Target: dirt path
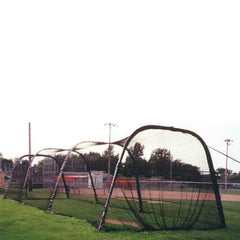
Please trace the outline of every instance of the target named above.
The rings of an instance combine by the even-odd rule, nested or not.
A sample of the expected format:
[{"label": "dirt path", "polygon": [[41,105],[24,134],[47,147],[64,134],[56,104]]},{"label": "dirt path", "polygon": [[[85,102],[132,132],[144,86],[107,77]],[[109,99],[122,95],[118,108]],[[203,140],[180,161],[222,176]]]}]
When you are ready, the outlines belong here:
[{"label": "dirt path", "polygon": [[105,222],[118,225],[124,225],[128,226],[137,227],[139,228],[140,227],[136,222],[122,221],[115,219],[106,219]]},{"label": "dirt path", "polygon": [[[154,198],[158,199],[162,199],[166,204],[165,200],[170,199],[203,199],[212,200],[216,199],[214,193],[202,193],[198,194],[197,192],[192,192],[170,191],[157,191],[141,190],[142,198],[149,199],[149,198],[154,199]],[[137,199],[137,192],[135,191],[126,190],[124,191],[125,195],[125,196],[124,196],[122,190],[117,188],[113,190],[112,198],[115,198],[124,199],[126,195],[128,197],[132,197],[136,199]],[[228,194],[220,194],[221,196],[221,200],[224,201],[239,201],[240,203],[240,195]],[[93,195],[93,193],[92,189],[72,189],[71,188],[70,193],[82,195]],[[99,189],[97,189],[97,195],[100,197],[106,197],[107,195],[107,190]]]},{"label": "dirt path", "polygon": [[224,201],[238,201],[236,202],[240,201],[240,195],[226,194],[221,194],[221,200]]}]

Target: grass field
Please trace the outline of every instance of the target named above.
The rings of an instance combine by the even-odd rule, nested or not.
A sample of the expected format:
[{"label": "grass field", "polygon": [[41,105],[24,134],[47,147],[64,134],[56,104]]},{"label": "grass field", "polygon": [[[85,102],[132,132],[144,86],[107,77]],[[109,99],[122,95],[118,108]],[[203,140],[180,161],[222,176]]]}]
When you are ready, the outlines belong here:
[{"label": "grass field", "polygon": [[[172,190],[170,199],[166,199],[152,198],[157,196],[155,192],[151,192],[151,199],[147,198],[143,198],[143,204],[142,202],[143,211],[139,212],[139,202],[135,199],[130,198],[127,202],[124,198],[112,198],[108,209],[107,220],[104,229],[105,231],[122,230],[130,229],[131,230],[156,229],[160,230],[167,229],[187,229],[192,228],[196,230],[203,229],[216,229],[220,222],[216,221],[218,214],[215,202],[210,200],[209,201],[205,201],[193,199],[182,199],[178,198],[179,192],[173,191]],[[54,213],[86,220],[94,226],[98,227],[106,199],[103,197],[99,198],[100,204],[94,204],[95,201],[93,196],[89,195],[79,195],[71,194],[70,199],[67,199],[65,193],[58,193],[54,201],[52,209]],[[35,190],[28,193],[28,198],[23,198],[24,203],[46,210],[48,205],[48,189],[33,189]],[[188,197],[195,195],[195,192],[188,194]],[[198,218],[198,212],[201,212],[201,216]],[[167,195],[168,191],[164,191],[164,195]],[[115,224],[117,220],[119,224]],[[120,223],[124,221],[124,225]],[[196,217],[198,220],[195,222]],[[202,207],[204,202],[204,207]]]},{"label": "grass field", "polygon": [[223,229],[204,231],[156,231],[152,232],[148,231],[143,232],[125,231],[99,232],[94,227],[84,220],[47,213],[31,206],[23,205],[11,200],[2,200],[2,195],[0,195],[0,239],[3,240],[48,240],[53,240],[58,239],[65,240],[86,239],[91,240],[93,239],[116,240],[120,239],[157,240],[161,239],[166,240],[172,240],[176,239],[181,240],[214,240],[212,239],[221,240],[240,240],[240,202],[223,202],[223,204],[227,227]]}]

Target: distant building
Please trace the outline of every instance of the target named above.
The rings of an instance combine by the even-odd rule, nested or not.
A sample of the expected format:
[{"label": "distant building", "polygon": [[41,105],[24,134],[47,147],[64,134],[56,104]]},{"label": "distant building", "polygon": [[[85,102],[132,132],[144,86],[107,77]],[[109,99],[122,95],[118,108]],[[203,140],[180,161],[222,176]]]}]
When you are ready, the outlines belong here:
[{"label": "distant building", "polygon": [[[91,173],[93,181],[93,183],[95,187],[95,188],[99,189],[100,188],[104,188],[104,172],[102,171],[92,171]],[[89,176],[89,173],[88,176],[88,188],[92,188],[92,185],[91,180]]]}]

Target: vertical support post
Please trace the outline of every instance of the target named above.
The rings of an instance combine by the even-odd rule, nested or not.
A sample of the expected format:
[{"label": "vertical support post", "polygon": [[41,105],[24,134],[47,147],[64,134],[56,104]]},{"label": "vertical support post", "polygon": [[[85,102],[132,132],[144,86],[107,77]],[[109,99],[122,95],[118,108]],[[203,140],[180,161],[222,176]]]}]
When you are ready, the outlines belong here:
[{"label": "vertical support post", "polygon": [[64,173],[62,173],[62,178],[64,185],[65,190],[67,198],[69,199],[70,198],[69,193],[69,189],[67,183],[66,184]]},{"label": "vertical support post", "polygon": [[132,160],[135,166],[135,173],[136,187],[138,197],[139,211],[139,212],[143,212],[143,203],[142,199],[141,190],[139,179],[138,170],[137,171],[138,166],[136,160],[130,150],[127,149],[128,153]]},{"label": "vertical support post", "polygon": [[29,160],[31,160],[31,124],[29,121],[28,126],[28,138],[29,142],[28,140],[29,145],[28,143],[29,149]]},{"label": "vertical support post", "polygon": [[172,180],[172,174],[173,160],[173,155],[169,155],[170,157],[170,177],[169,178],[171,182]]},{"label": "vertical support post", "polygon": [[32,186],[33,188],[32,183],[32,165],[31,167],[32,163],[31,148],[31,122],[29,122],[28,125],[28,140],[29,156],[29,171],[30,169],[29,176],[29,184],[28,188],[29,186],[29,191],[32,191]]},{"label": "vertical support post", "polygon": [[111,151],[110,153],[111,149],[110,145],[111,143],[111,128],[112,124],[109,124],[109,139],[108,154],[108,180],[110,178],[110,174],[111,164]]},{"label": "vertical support post", "polygon": [[94,194],[95,199],[95,203],[98,204],[99,204],[99,200],[98,199],[95,185],[93,180],[91,171],[90,167],[88,163],[88,161],[84,156],[84,155],[78,153],[82,158],[84,161],[86,165],[89,175],[90,179]]}]

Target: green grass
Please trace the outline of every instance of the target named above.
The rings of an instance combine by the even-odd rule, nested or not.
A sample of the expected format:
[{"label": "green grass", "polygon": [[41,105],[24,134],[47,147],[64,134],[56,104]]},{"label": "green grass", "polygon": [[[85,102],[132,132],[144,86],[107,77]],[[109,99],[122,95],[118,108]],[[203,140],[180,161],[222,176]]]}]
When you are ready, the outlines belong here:
[{"label": "green grass", "polygon": [[47,213],[36,208],[20,204],[17,202],[10,200],[2,200],[2,195],[0,195],[0,240],[56,240],[73,240],[80,239],[95,240],[93,239],[114,240],[126,239],[133,240],[190,240],[236,240],[240,239],[240,202],[224,202],[223,204],[227,225],[225,229],[212,230],[208,231],[158,231],[152,232],[148,231],[144,232],[124,231],[106,232],[98,232],[94,227],[84,220]]},{"label": "green grass", "polygon": [[[104,198],[99,198],[100,204],[96,204],[93,197],[80,196],[76,195],[71,195],[70,199],[66,199],[63,194],[59,194],[58,197],[54,201],[52,209],[53,212],[62,215],[74,217],[80,219],[82,219],[87,221],[96,227],[99,225],[100,219],[104,208],[105,200]],[[110,202],[112,207],[109,207],[108,218],[115,219],[119,219],[123,221],[133,221],[133,216],[130,216],[131,212],[126,210],[127,206],[126,201],[118,200],[114,199]],[[43,209],[47,207],[48,200],[25,200],[26,204],[33,206]],[[107,228],[113,229],[114,225],[106,223]],[[114,226],[119,230],[119,226]],[[121,227],[124,228],[126,227]]]},{"label": "green grass", "polygon": [[[166,229],[165,225],[169,228],[188,228],[195,219],[193,216],[197,216],[198,212],[202,211],[198,222],[194,224],[194,229],[209,229],[216,228],[215,221],[217,214],[216,205],[214,201],[205,201],[203,210],[201,211],[202,202],[203,201],[197,201],[169,199],[167,203],[162,202],[153,204],[146,201],[143,202],[143,206],[144,212],[138,212],[138,202],[129,200],[128,203],[124,200],[116,199],[112,199],[109,208],[107,218],[110,219],[132,222],[136,222],[143,226],[134,229],[139,231],[145,227],[149,229],[149,227],[159,229]],[[64,215],[86,220],[94,226],[98,227],[105,203],[105,199],[99,198],[100,204],[94,204],[94,198],[80,195],[71,195],[70,199],[66,199],[65,193],[58,193],[52,208],[53,212]],[[30,192],[28,196],[31,199],[22,199],[28,204],[46,210],[48,205],[48,201],[47,197],[49,194],[46,189],[34,189],[34,191]],[[114,230],[126,230],[126,228],[133,230],[133,227],[126,226],[121,226],[107,222],[104,229],[105,231]],[[134,218],[132,211],[129,210],[129,204],[131,208],[136,209]],[[42,196],[42,200],[36,199]],[[153,214],[161,212],[163,214]],[[139,221],[136,220],[137,217]]]}]

